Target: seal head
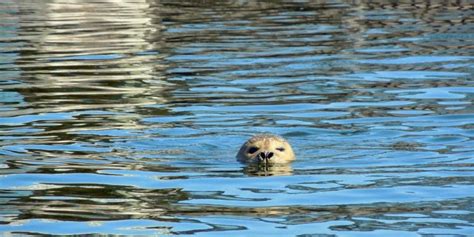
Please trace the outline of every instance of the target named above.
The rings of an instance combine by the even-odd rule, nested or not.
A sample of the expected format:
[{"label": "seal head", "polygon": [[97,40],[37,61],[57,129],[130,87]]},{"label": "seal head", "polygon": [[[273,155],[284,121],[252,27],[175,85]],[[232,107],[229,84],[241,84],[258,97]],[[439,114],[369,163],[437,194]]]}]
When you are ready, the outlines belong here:
[{"label": "seal head", "polygon": [[279,136],[271,134],[260,134],[254,136],[244,143],[240,149],[237,155],[237,159],[241,162],[246,163],[262,163],[266,164],[287,163],[293,161],[295,157],[293,150],[290,144],[283,138]]}]

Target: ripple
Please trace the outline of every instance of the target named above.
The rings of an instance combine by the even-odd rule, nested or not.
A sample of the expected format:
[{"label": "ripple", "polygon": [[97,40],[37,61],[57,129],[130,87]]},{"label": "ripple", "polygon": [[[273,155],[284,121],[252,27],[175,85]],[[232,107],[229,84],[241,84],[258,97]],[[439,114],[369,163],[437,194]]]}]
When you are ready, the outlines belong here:
[{"label": "ripple", "polygon": [[394,64],[396,65],[401,64],[409,64],[430,63],[437,63],[441,62],[458,61],[472,60],[473,58],[472,57],[458,56],[435,56],[432,55],[428,56],[415,56],[405,57],[390,59],[368,60],[361,60],[357,61],[358,63],[375,64]]}]

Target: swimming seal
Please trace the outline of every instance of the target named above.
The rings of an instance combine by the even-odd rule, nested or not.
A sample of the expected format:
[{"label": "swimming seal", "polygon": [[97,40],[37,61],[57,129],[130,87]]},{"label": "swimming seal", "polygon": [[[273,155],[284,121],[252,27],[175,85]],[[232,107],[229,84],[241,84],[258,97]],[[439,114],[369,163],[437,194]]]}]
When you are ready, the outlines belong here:
[{"label": "swimming seal", "polygon": [[259,134],[252,137],[243,144],[240,149],[237,155],[238,160],[243,163],[260,163],[269,164],[288,163],[295,160],[295,155],[291,146],[288,141],[281,137],[276,135],[270,134]]}]

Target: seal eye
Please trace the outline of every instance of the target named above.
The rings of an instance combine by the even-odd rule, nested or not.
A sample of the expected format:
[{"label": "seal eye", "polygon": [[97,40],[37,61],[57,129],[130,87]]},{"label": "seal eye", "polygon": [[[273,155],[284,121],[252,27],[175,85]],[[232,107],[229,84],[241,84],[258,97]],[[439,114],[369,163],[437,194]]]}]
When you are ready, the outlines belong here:
[{"label": "seal eye", "polygon": [[252,147],[248,149],[248,153],[251,154],[252,154],[258,151],[258,148],[256,147]]},{"label": "seal eye", "polygon": [[281,152],[285,151],[285,148],[281,147],[275,149]]}]

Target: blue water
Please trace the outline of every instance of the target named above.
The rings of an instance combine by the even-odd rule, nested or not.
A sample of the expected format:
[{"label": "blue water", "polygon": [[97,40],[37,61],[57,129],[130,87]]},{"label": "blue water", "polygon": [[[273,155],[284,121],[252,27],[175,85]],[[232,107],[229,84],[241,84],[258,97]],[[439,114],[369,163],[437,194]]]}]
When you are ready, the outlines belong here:
[{"label": "blue water", "polygon": [[[0,2],[0,234],[25,236],[94,234],[101,235],[286,236],[473,236],[474,228],[474,7],[466,2],[420,3],[372,3],[301,1],[191,1],[127,0],[121,1],[5,0]],[[290,141],[297,157],[295,162],[263,171],[237,162],[235,156],[242,143],[255,133],[277,133]]]}]

